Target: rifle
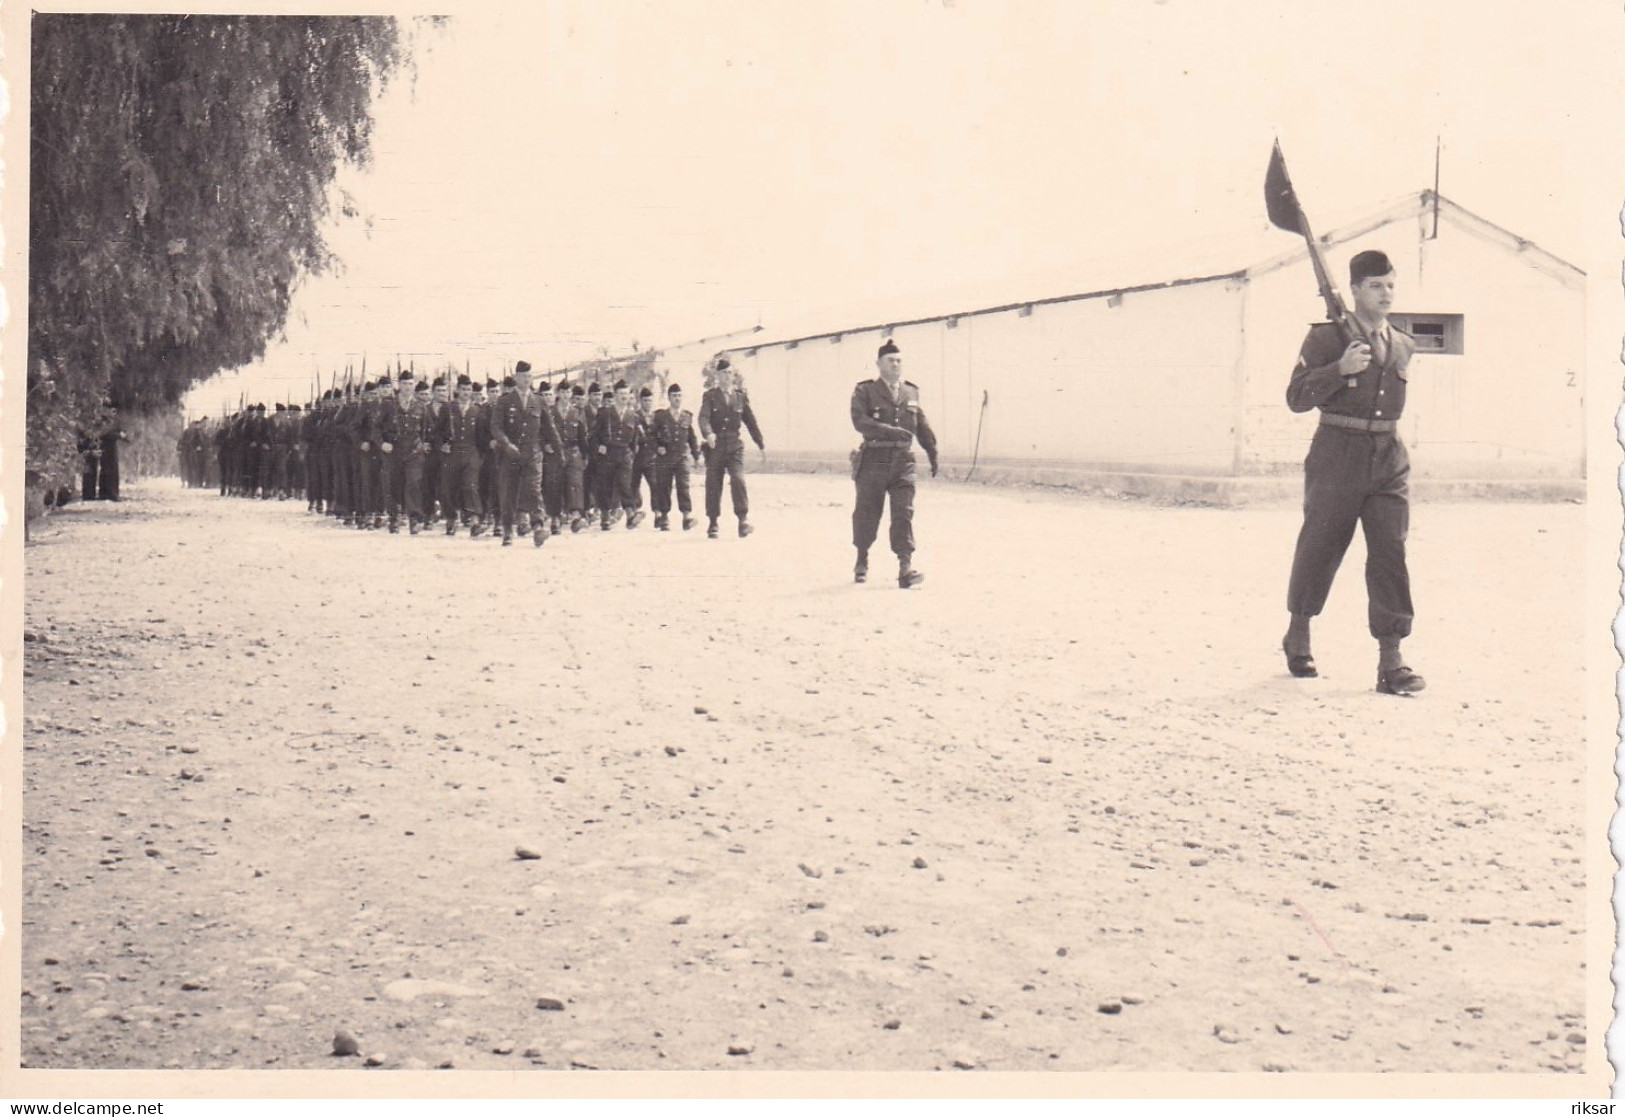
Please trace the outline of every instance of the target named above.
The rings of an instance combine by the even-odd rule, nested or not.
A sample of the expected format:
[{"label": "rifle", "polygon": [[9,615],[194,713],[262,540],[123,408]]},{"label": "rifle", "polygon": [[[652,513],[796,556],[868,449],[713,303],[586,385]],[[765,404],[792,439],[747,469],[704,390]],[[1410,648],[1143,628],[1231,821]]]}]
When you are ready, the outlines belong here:
[{"label": "rifle", "polygon": [[1336,327],[1345,346],[1357,339],[1364,339],[1364,331],[1357,325],[1328,274],[1323,256],[1289,178],[1278,139],[1274,146],[1266,175],[1265,192],[1266,208],[1271,224],[1286,231],[1298,233],[1304,237],[1328,318]]}]

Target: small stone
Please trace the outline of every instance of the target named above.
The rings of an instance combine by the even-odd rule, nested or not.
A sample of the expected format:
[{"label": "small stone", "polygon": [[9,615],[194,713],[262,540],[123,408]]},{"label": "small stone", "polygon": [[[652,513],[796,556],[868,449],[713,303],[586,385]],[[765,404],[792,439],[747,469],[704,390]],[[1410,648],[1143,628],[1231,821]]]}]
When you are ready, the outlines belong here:
[{"label": "small stone", "polygon": [[794,971],[789,967],[784,967],[780,975],[785,978],[794,978]]},{"label": "small stone", "polygon": [[693,708],[696,715],[707,715],[709,711],[706,707],[700,706],[696,706]]},{"label": "small stone", "polygon": [[679,926],[688,924],[691,916],[684,914],[676,917],[671,921],[671,925]]},{"label": "small stone", "polygon": [[1224,1044],[1237,1044],[1241,1042],[1241,1038],[1235,1030],[1225,1025],[1215,1025],[1213,1031],[1214,1037]]},{"label": "small stone", "polygon": [[385,1063],[387,1056],[382,1053],[375,1053],[367,1056],[364,1061],[364,1065],[368,1067],[377,1067],[381,1066]]},{"label": "small stone", "polygon": [[678,750],[672,746],[668,745],[664,747],[665,754],[669,757],[676,757],[678,754]]},{"label": "small stone", "polygon": [[820,930],[813,932],[812,941],[816,943],[826,943],[830,940],[828,935],[825,931]]},{"label": "small stone", "polygon": [[804,863],[798,863],[799,870],[806,876],[813,879],[820,879],[823,875],[821,870],[810,867]]},{"label": "small stone", "polygon": [[510,1042],[504,1042],[498,1044],[492,1048],[492,1053],[500,1055],[507,1055],[512,1054],[515,1045]]},{"label": "small stone", "polygon": [[527,846],[520,845],[515,848],[515,857],[519,860],[538,860],[542,858],[542,853]]},{"label": "small stone", "polygon": [[562,784],[566,783],[566,778],[563,776],[555,776],[551,779],[556,783]]},{"label": "small stone", "polygon": [[335,1034],[332,1046],[332,1055],[337,1056],[353,1056],[359,1054],[359,1046],[355,1037],[346,1030],[340,1029]]},{"label": "small stone", "polygon": [[547,1011],[564,1011],[565,1005],[561,1001],[554,998],[546,997],[542,997],[537,1000],[535,1006],[538,1010]]},{"label": "small stone", "polygon": [[156,858],[162,857],[162,853],[158,849],[151,847],[147,847],[144,851],[145,855],[149,857]]},{"label": "small stone", "polygon": [[1205,857],[1197,857],[1189,860],[1189,865],[1193,867],[1201,867],[1206,865],[1209,863],[1209,859]]},{"label": "small stone", "polygon": [[194,745],[180,745],[180,751],[184,754],[197,754],[200,750],[198,746]]},{"label": "small stone", "polygon": [[1068,956],[1068,948],[1064,947],[1061,947],[1056,950],[1056,956],[1064,958]]},{"label": "small stone", "polygon": [[1111,1015],[1115,1015],[1121,1013],[1123,1005],[1117,1001],[1107,1001],[1100,1003],[1097,1007],[1097,1011],[1102,1014]]},{"label": "small stone", "polygon": [[928,868],[927,863],[922,857],[916,857],[912,863],[912,867],[918,870]]},{"label": "small stone", "polygon": [[975,1069],[975,1065],[974,1061],[961,1057],[953,1060],[951,1065],[956,1069],[965,1070],[970,1070]]},{"label": "small stone", "polygon": [[1566,1042],[1573,1046],[1582,1046],[1586,1044],[1586,1036],[1581,1033],[1575,1032],[1567,1035]]},{"label": "small stone", "polygon": [[894,1031],[900,1029],[901,1021],[897,1019],[891,1019],[882,1024],[883,1030],[890,1030]]},{"label": "small stone", "polygon": [[200,979],[189,979],[182,982],[180,988],[184,991],[205,991],[209,988],[206,982]]},{"label": "small stone", "polygon": [[1144,1004],[1146,999],[1144,995],[1139,993],[1126,993],[1120,995],[1118,999],[1125,1005],[1140,1005]]},{"label": "small stone", "polygon": [[1044,755],[1037,758],[1038,762],[1042,764],[1052,764],[1052,759],[1050,756]]},{"label": "small stone", "polygon": [[1293,1029],[1277,1022],[1274,1026],[1276,1032],[1279,1034],[1284,1036],[1293,1034]]},{"label": "small stone", "polygon": [[730,1044],[727,1049],[728,1056],[743,1056],[751,1054],[754,1049],[753,1045],[741,1044]]}]

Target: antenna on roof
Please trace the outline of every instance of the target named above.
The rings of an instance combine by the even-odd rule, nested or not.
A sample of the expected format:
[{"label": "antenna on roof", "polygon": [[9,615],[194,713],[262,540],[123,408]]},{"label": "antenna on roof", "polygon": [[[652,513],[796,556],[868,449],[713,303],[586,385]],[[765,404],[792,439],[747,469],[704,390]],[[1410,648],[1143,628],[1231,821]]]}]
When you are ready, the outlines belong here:
[{"label": "antenna on roof", "polygon": [[1429,239],[1436,239],[1438,234],[1439,214],[1440,203],[1439,198],[1441,153],[1442,149],[1442,136],[1436,136],[1435,180],[1433,190],[1433,223],[1432,232]]}]

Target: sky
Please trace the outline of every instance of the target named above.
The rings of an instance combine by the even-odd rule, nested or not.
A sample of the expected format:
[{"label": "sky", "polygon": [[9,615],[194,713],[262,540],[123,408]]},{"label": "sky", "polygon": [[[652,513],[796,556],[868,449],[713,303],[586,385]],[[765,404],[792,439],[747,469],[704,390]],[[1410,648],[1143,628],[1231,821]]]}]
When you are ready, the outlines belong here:
[{"label": "sky", "polygon": [[542,1],[534,4],[460,3],[447,26],[420,37],[415,74],[379,99],[373,163],[341,178],[366,218],[334,226],[329,239],[345,266],[301,286],[285,336],[256,364],[198,387],[186,401],[193,413],[218,413],[223,400],[305,398],[316,373],[400,360],[498,375],[520,357],[545,371],[593,356],[840,313],[863,325],[866,305],[973,284],[995,303],[1030,296],[1034,276],[1046,276],[1046,294],[1114,259],[1169,260],[1210,241],[1266,232],[1261,186],[1272,142],[1279,137],[1305,209],[1318,231],[1432,185],[1439,144],[1442,194],[1582,267],[1595,267],[1600,229],[1620,230],[1595,179],[1617,143],[1599,142],[1599,105],[1620,103],[1608,51],[1620,37],[1617,4],[1564,0],[1539,8],[1501,3],[1281,3],[1199,0],[1046,3],[1032,0],[823,0],[813,3]]}]

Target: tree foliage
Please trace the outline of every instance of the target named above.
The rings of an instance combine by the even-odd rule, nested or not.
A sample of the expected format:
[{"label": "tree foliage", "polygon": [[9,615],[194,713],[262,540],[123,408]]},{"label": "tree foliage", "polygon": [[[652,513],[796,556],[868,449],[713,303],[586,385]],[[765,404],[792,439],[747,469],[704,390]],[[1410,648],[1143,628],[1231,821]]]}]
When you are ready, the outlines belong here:
[{"label": "tree foliage", "polygon": [[405,49],[393,17],[249,17],[35,14],[32,23],[32,67],[29,366],[29,470],[45,481],[73,471],[74,432],[109,397],[121,410],[143,412],[173,405],[196,382],[255,360],[284,328],[297,280],[333,264],[322,230],[335,205],[345,205],[333,183],[341,163],[366,164],[370,150],[373,99],[398,69]]}]

